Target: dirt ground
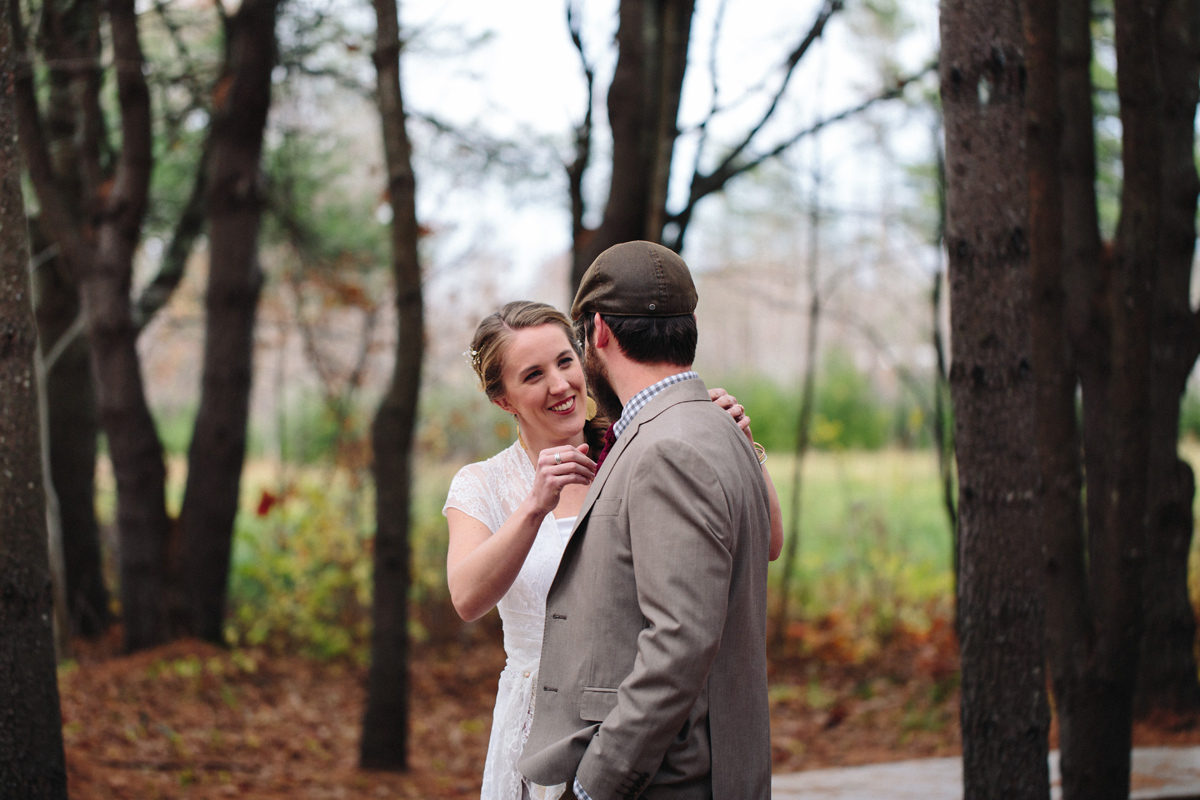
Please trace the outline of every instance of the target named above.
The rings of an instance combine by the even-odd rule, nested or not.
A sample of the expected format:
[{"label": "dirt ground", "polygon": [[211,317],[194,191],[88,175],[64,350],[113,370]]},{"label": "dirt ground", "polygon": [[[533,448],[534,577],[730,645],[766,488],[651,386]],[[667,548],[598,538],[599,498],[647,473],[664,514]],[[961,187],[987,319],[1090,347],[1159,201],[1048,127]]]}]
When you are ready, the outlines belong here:
[{"label": "dirt ground", "polygon": [[[118,633],[99,643],[77,643],[75,665],[61,670],[60,683],[70,790],[72,800],[242,797],[269,800],[288,798],[444,798],[477,796],[497,679],[505,657],[494,632],[418,648],[414,651],[410,770],[406,775],[358,771],[357,750],[366,672],[354,664],[322,662],[261,651],[228,651],[188,640],[131,656],[115,655]],[[824,767],[959,753],[957,663],[952,635],[944,624],[924,633],[899,635],[868,659],[847,651],[833,623],[806,632],[805,654],[773,659],[771,681],[773,754],[775,773]],[[1160,720],[1154,725],[1138,725],[1137,744],[1200,743],[1200,729],[1195,720]]]}]

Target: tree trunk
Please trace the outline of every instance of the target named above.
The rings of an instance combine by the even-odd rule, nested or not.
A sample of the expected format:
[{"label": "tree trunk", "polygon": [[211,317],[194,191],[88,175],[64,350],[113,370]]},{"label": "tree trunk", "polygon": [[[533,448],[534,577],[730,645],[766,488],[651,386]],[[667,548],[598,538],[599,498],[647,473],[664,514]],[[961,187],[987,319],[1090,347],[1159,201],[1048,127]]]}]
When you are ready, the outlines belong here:
[{"label": "tree trunk", "polygon": [[73,327],[80,313],[79,292],[66,275],[60,259],[52,256],[35,274],[39,336],[44,357],[62,346],[53,364],[47,364],[46,399],[48,404],[51,482],[57,495],[61,515],[67,603],[72,632],[89,638],[102,634],[112,622],[108,591],[103,581],[98,524],[95,515],[95,467],[97,451],[98,420],[86,338],[75,335]]},{"label": "tree trunk", "polygon": [[[930,288],[931,342],[935,356],[935,372],[933,384],[934,409],[933,434],[937,455],[942,504],[947,516],[951,542],[951,562],[955,597],[959,580],[958,541],[958,517],[956,504],[954,463],[954,440],[951,416],[952,410],[946,352],[946,346],[942,323],[943,307],[943,284],[947,274],[940,263]],[[940,112],[933,133],[933,144],[936,155],[936,193],[938,209],[936,234],[932,243],[945,253],[946,185],[945,152],[941,133],[943,126]]]},{"label": "tree trunk", "polygon": [[94,375],[97,379],[97,405],[102,426],[106,432],[118,490],[118,523],[121,533],[121,592],[126,649],[132,651],[157,644],[164,640],[162,571],[169,525],[165,504],[165,471],[161,444],[146,400],[136,345],[137,332],[130,310],[132,264],[145,212],[152,161],[150,98],[141,67],[143,59],[137,33],[137,19],[133,0],[114,0],[109,9],[115,62],[128,66],[117,70],[117,84],[122,120],[122,151],[112,190],[101,207],[94,262],[83,276],[81,291],[87,321]]},{"label": "tree trunk", "polygon": [[0,793],[7,797],[56,800],[68,797],[51,621],[52,592],[48,566],[46,514],[41,464],[35,355],[38,335],[32,305],[26,228],[20,182],[21,168],[15,144],[13,81],[18,66],[11,15],[15,6],[5,4],[0,25],[0,281],[0,575],[4,575],[4,590],[0,595],[0,683],[4,688],[0,707]]},{"label": "tree trunk", "polygon": [[[1094,588],[1093,601],[1097,613],[1096,664],[1101,687],[1103,719],[1087,729],[1077,763],[1096,764],[1096,783],[1073,787],[1064,767],[1064,796],[1069,798],[1127,797],[1129,786],[1133,695],[1143,620],[1143,571],[1145,562],[1151,401],[1151,316],[1163,202],[1163,157],[1162,95],[1155,43],[1157,21],[1155,0],[1119,0],[1114,4],[1124,179],[1113,267],[1111,423],[1108,449],[1110,490],[1106,495],[1105,530],[1090,533],[1089,560]],[[1063,762],[1068,763],[1068,744],[1064,743]]]},{"label": "tree trunk", "polygon": [[1107,388],[1111,380],[1111,256],[1102,249],[1095,189],[1096,172],[1092,85],[1091,0],[1063,0],[1060,6],[1060,86],[1063,130],[1062,160],[1063,200],[1063,267],[1067,319],[1074,361],[1083,395],[1083,436],[1086,483],[1086,530],[1100,530],[1103,526],[1103,500],[1108,486],[1104,421],[1109,417]]},{"label": "tree trunk", "polygon": [[[65,571],[65,590],[71,632],[91,638],[104,632],[112,621],[108,592],[103,582],[98,524],[95,517],[94,476],[99,427],[87,340],[77,322],[82,317],[78,278],[38,221],[29,227],[37,269],[34,277],[36,309],[43,358],[58,354],[45,368],[51,484],[59,504]],[[41,40],[46,59],[49,86],[46,130],[56,183],[62,188],[74,216],[80,217],[83,194],[79,150],[86,127],[80,99],[98,90],[99,10],[94,2],[82,1],[70,3],[48,2],[41,7]]]},{"label": "tree trunk", "polygon": [[400,82],[398,16],[395,0],[374,0],[378,28],[375,58],[389,197],[393,209],[392,252],[398,323],[397,347],[391,385],[378,409],[372,426],[373,470],[376,489],[376,533],[374,545],[374,577],[372,655],[360,753],[362,768],[404,771],[407,767],[409,714],[408,597],[410,570],[411,461],[423,358],[423,304],[415,197],[415,182]]},{"label": "tree trunk", "polygon": [[1149,519],[1145,590],[1145,630],[1142,641],[1135,709],[1140,715],[1159,709],[1183,713],[1200,709],[1200,693],[1195,655],[1196,624],[1188,592],[1188,559],[1193,533],[1194,476],[1189,465],[1177,456],[1180,402],[1196,358],[1197,332],[1189,297],[1195,241],[1198,181],[1194,157],[1197,100],[1200,89],[1200,5],[1196,0],[1171,0],[1165,4],[1158,25],[1159,54],[1164,95],[1163,194],[1162,224],[1152,322],[1149,499]]},{"label": "tree trunk", "polygon": [[613,140],[612,170],[609,194],[602,223],[586,245],[575,243],[571,291],[577,288],[584,272],[598,253],[617,243],[640,239],[662,242],[670,168],[677,131],[677,117],[687,57],[694,0],[621,0],[617,36],[619,56],[608,96],[608,113]]},{"label": "tree trunk", "polygon": [[1025,66],[1023,62],[1021,16],[1016,2],[986,3],[981,0],[943,0],[941,8],[942,55],[940,62],[948,176],[946,241],[950,258],[952,361],[950,380],[955,409],[959,494],[960,575],[958,605],[962,660],[961,717],[966,800],[985,798],[1048,798],[1048,710],[1043,669],[1044,592],[1036,536],[1037,465],[1034,456],[1034,394],[1028,321],[1030,308],[1027,186],[1024,147]]},{"label": "tree trunk", "polygon": [[[1089,504],[1086,555],[1082,544],[1075,545],[1072,564],[1049,561],[1050,580],[1061,584],[1051,595],[1061,628],[1051,628],[1056,706],[1059,712],[1063,798],[1128,798],[1132,739],[1132,704],[1142,623],[1142,573],[1145,561],[1151,401],[1151,314],[1162,205],[1162,101],[1156,59],[1154,2],[1118,0],[1115,10],[1124,175],[1121,218],[1110,266],[1100,257],[1100,283],[1108,283],[1107,313],[1092,316],[1107,321],[1107,339],[1079,342],[1081,362],[1104,366],[1083,383],[1085,439]],[[1086,570],[1086,580],[1067,580],[1058,570]],[[1074,307],[1085,308],[1095,298],[1085,290]],[[1107,357],[1094,355],[1094,348],[1107,344]],[[1065,97],[1065,102],[1083,104],[1082,98]],[[1078,240],[1091,237],[1088,231],[1077,231]],[[1103,472],[1094,476],[1093,463]]]},{"label": "tree trunk", "polygon": [[1040,473],[1040,506],[1039,535],[1045,546],[1047,583],[1046,644],[1059,716],[1065,792],[1078,792],[1082,786],[1095,787],[1091,780],[1099,749],[1105,749],[1107,758],[1128,764],[1129,752],[1120,753],[1121,734],[1103,729],[1113,694],[1093,671],[1096,630],[1091,604],[1087,549],[1081,500],[1082,482],[1079,439],[1075,405],[1076,375],[1072,360],[1064,267],[1064,184],[1059,57],[1059,12],[1055,5],[1024,0],[1029,91],[1027,145],[1029,155],[1031,256],[1034,295],[1032,327],[1036,394],[1036,439]]},{"label": "tree trunk", "polygon": [[[18,72],[14,87],[19,135],[30,179],[37,193],[44,230],[52,233],[71,273],[78,278],[87,331],[98,416],[107,438],[117,486],[117,519],[121,537],[121,593],[127,650],[141,649],[163,641],[161,573],[169,524],[164,501],[165,474],[161,445],[145,399],[129,300],[133,255],[140,237],[152,164],[150,99],[142,68],[144,61],[137,35],[137,19],[132,0],[117,0],[109,6],[112,50],[121,118],[121,150],[111,177],[101,168],[107,133],[100,113],[98,51],[93,47],[72,62],[84,76],[75,90],[79,112],[78,180],[58,181],[44,134],[31,69]],[[24,33],[19,28],[19,3],[9,0],[9,11],[14,29],[14,43],[25,60]],[[78,213],[74,207],[77,195],[83,197]]]},{"label": "tree trunk", "polygon": [[814,139],[813,164],[813,186],[809,215],[810,229],[808,271],[809,300],[805,344],[805,358],[797,423],[797,429],[792,477],[789,525],[779,584],[779,604],[774,625],[774,643],[777,648],[784,644],[788,622],[791,584],[797,565],[801,533],[801,523],[803,469],[810,443],[811,426],[815,403],[816,367],[822,306],[819,276],[819,233],[821,218],[819,202],[821,184],[819,138]]},{"label": "tree trunk", "polygon": [[223,626],[234,522],[238,505],[251,384],[256,309],[262,278],[258,258],[258,239],[263,203],[260,175],[260,159],[271,96],[271,74],[276,62],[277,46],[275,28],[278,0],[246,0],[235,15],[227,19],[225,65],[217,85],[211,144],[208,201],[210,269],[206,301],[206,329],[201,398],[188,458],[188,476],[180,523],[194,633],[209,642],[224,643]]}]

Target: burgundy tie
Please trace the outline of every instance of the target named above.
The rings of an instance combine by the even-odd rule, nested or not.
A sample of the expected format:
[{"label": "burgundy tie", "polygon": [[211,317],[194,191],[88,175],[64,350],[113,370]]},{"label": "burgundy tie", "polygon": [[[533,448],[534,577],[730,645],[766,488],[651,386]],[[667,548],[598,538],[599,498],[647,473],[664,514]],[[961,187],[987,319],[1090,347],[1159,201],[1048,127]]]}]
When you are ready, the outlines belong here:
[{"label": "burgundy tie", "polygon": [[596,466],[598,471],[616,439],[616,437],[613,432],[613,425],[610,425],[605,432],[603,439],[603,446],[599,454],[596,459]]}]

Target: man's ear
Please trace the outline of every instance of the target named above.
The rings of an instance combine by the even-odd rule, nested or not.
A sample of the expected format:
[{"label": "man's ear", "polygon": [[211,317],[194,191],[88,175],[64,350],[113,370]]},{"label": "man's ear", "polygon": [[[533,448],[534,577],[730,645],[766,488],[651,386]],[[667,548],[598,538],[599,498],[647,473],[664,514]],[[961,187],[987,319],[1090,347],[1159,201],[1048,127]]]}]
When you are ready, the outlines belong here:
[{"label": "man's ear", "polygon": [[600,313],[595,311],[594,318],[594,341],[593,346],[599,349],[607,346],[611,338],[612,334],[611,330],[604,321]]}]

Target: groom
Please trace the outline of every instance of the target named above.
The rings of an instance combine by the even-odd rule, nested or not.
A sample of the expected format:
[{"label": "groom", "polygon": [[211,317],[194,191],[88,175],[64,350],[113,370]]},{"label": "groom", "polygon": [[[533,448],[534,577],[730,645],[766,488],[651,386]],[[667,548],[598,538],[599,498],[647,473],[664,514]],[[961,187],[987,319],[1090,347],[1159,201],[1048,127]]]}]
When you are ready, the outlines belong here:
[{"label": "groom", "polygon": [[585,364],[589,384],[607,417],[617,420],[609,435],[615,438],[590,489],[548,595],[541,662],[532,726],[519,766],[532,785],[566,784],[583,800],[652,798],[656,800],[766,800],[770,793],[770,744],[765,653],[766,586],[769,540],[767,493],[754,451],[730,417],[710,401],[705,386],[691,367],[696,347],[696,292],[688,268],[677,254],[660,245],[639,241],[617,245],[603,252],[585,273],[571,311],[585,342]]}]

